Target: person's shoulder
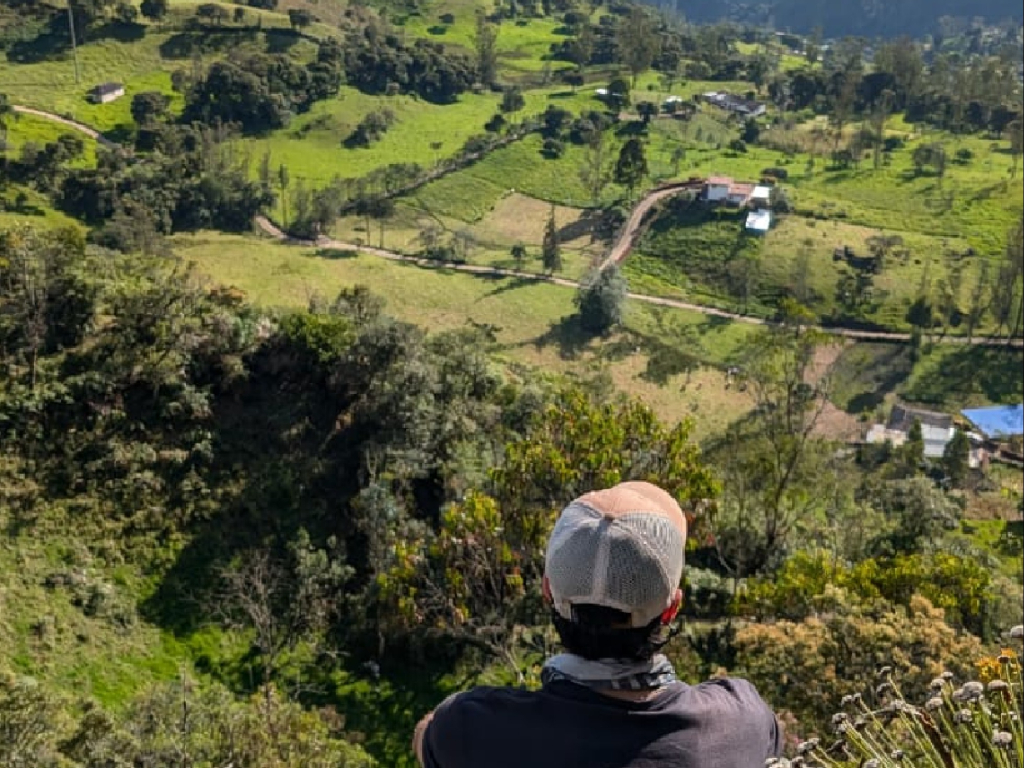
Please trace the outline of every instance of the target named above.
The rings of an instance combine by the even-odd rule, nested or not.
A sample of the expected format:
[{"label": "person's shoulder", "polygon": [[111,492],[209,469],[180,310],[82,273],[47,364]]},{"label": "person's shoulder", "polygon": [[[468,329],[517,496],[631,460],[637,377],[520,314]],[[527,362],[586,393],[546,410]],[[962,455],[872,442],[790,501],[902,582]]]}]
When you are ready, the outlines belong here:
[{"label": "person's shoulder", "polygon": [[734,709],[748,712],[752,710],[767,713],[772,712],[753,684],[747,680],[740,678],[724,677],[708,680],[697,685],[687,687],[682,698],[703,700],[716,709]]},{"label": "person's shoulder", "polygon": [[435,709],[435,719],[469,718],[483,716],[515,704],[526,702],[538,696],[537,692],[513,688],[493,686],[479,686],[450,695]]},{"label": "person's shoulder", "polygon": [[507,714],[511,708],[537,697],[538,693],[519,689],[485,686],[481,686],[451,695],[436,707],[425,733],[424,762],[427,768],[469,765],[473,764],[473,756],[476,751],[474,734],[493,733],[492,729],[498,724],[505,726],[508,722]]}]

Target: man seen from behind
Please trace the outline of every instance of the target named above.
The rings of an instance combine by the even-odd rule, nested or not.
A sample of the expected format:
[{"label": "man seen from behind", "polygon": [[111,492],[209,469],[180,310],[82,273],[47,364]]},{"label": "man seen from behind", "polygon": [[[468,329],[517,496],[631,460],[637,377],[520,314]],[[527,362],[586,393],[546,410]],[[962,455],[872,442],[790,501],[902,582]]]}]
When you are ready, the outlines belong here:
[{"label": "man seen from behind", "polygon": [[566,652],[545,661],[540,691],[482,687],[452,696],[419,722],[412,742],[422,768],[761,768],[767,759],[781,754],[782,734],[775,716],[750,683],[739,679],[716,679],[692,687],[678,680],[671,663],[660,651],[679,610],[687,524],[678,503],[663,489],[646,482],[626,482],[605,490],[588,493],[570,503],[559,516],[547,545],[543,590],[552,608],[553,621]]}]

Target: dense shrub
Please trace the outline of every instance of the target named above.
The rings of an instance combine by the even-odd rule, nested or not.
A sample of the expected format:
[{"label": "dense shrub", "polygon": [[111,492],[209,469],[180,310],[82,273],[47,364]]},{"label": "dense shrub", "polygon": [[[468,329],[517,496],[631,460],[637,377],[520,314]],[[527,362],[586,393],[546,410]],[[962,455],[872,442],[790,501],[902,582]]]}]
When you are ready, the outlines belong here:
[{"label": "dense shrub", "polygon": [[454,102],[459,94],[469,89],[475,81],[475,65],[467,55],[449,52],[441,45],[420,38],[410,43],[391,35],[353,33],[348,37],[345,55],[345,70],[350,84],[367,93],[378,94],[387,92],[388,83],[396,83],[403,93],[415,93],[429,101],[444,104]]},{"label": "dense shrub", "polygon": [[344,141],[346,147],[366,147],[381,139],[395,120],[395,116],[393,112],[385,107],[369,113],[364,117],[353,131]]}]

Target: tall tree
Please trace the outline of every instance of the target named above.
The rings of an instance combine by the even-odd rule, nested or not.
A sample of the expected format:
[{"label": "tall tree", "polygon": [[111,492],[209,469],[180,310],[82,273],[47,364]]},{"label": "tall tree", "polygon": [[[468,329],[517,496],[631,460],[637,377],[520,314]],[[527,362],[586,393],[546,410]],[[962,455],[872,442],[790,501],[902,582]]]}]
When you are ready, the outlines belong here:
[{"label": "tall tree", "polygon": [[143,16],[150,20],[157,21],[161,19],[167,14],[168,8],[168,0],[142,0],[140,6],[140,10]]},{"label": "tall tree", "polygon": [[590,197],[592,204],[598,205],[603,192],[611,178],[611,169],[608,155],[607,142],[604,131],[595,129],[590,136],[587,149],[578,171],[580,180]]},{"label": "tall tree", "polygon": [[483,11],[477,10],[475,32],[473,40],[476,58],[477,77],[482,84],[489,86],[497,80],[497,48],[496,44],[498,32],[497,27],[488,21]]},{"label": "tall tree", "polygon": [[942,459],[942,465],[947,477],[954,488],[963,488],[970,469],[969,464],[971,448],[969,439],[963,430],[957,429],[953,437],[945,446]]},{"label": "tall tree", "polygon": [[636,187],[648,173],[648,168],[643,144],[638,138],[634,137],[624,143],[619,153],[614,170],[614,181],[627,187],[631,199]]},{"label": "tall tree", "polygon": [[580,27],[570,44],[569,57],[571,61],[581,68],[587,66],[590,62],[595,45],[595,37],[591,25],[585,21]]},{"label": "tall tree", "polygon": [[634,6],[628,16],[621,19],[616,31],[616,43],[621,61],[629,68],[632,78],[632,86],[635,87],[638,76],[649,70],[660,49],[660,39],[650,13],[640,6]]},{"label": "tall tree", "polygon": [[898,110],[904,109],[909,101],[916,99],[921,94],[924,84],[925,69],[920,47],[908,37],[902,37],[897,40],[881,44],[875,54],[872,66],[875,72],[885,73],[891,76],[893,85],[893,107]]},{"label": "tall tree", "polygon": [[628,285],[618,266],[613,264],[605,269],[594,272],[581,282],[575,300],[581,324],[587,332],[597,335],[604,335],[622,322],[626,297],[628,292]]},{"label": "tall tree", "polygon": [[561,250],[556,226],[554,205],[552,205],[542,241],[542,266],[549,274],[562,270]]},{"label": "tall tree", "polygon": [[884,89],[877,100],[871,112],[871,122],[874,136],[872,145],[874,170],[878,170],[881,164],[882,152],[885,145],[885,130],[892,106],[893,92],[889,89]]},{"label": "tall tree", "polygon": [[1010,143],[1010,149],[1012,160],[1010,175],[1011,180],[1016,178],[1021,155],[1024,150],[1024,111],[1023,109],[1008,127],[1008,131]]},{"label": "tall tree", "polygon": [[734,426],[713,450],[723,483],[722,509],[715,528],[721,562],[733,575],[742,576],[760,571],[776,561],[794,531],[826,497],[835,475],[829,452],[820,450],[813,435],[826,405],[831,385],[830,373],[811,370],[816,348],[828,341],[824,334],[807,328],[815,319],[805,308],[784,299],[781,323],[759,332],[743,349],[741,379],[755,402],[749,421]]},{"label": "tall tree", "polygon": [[287,166],[282,163],[278,169],[278,185],[281,193],[282,213],[282,226],[287,227],[288,222],[287,199],[286,192],[288,188],[290,180],[290,176]]},{"label": "tall tree", "polygon": [[527,257],[527,249],[523,243],[517,243],[511,247],[511,254],[515,263],[516,269],[521,270],[524,268]]},{"label": "tall tree", "polygon": [[501,112],[506,113],[514,113],[522,110],[525,105],[525,99],[519,86],[511,86],[504,89],[502,93],[502,100],[500,108]]},{"label": "tall tree", "polygon": [[840,144],[843,139],[843,131],[852,116],[855,104],[859,79],[859,74],[851,70],[838,72],[833,76],[832,93],[832,105],[830,119],[834,133],[834,151],[838,151]]},{"label": "tall tree", "polygon": [[135,123],[141,127],[147,126],[165,116],[169,103],[167,96],[157,91],[146,91],[134,95],[131,102],[130,112]]}]

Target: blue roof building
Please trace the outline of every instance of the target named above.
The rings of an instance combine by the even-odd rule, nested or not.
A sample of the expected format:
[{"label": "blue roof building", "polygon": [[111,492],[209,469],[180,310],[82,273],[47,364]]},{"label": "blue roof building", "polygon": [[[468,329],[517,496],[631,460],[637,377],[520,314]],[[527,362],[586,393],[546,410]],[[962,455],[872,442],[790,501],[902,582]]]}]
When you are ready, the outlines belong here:
[{"label": "blue roof building", "polygon": [[1024,404],[1009,406],[997,406],[962,410],[961,414],[987,438],[1006,438],[1024,434]]}]

